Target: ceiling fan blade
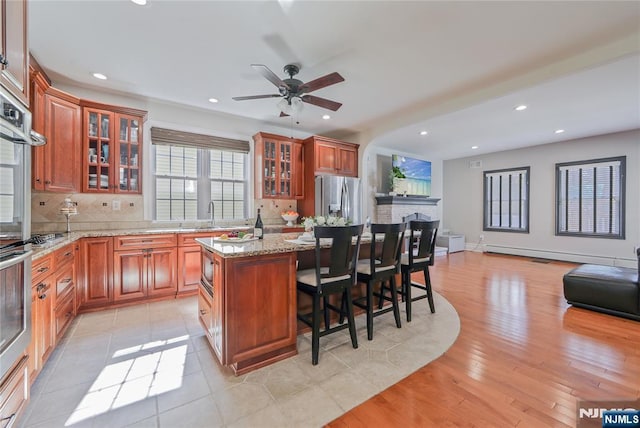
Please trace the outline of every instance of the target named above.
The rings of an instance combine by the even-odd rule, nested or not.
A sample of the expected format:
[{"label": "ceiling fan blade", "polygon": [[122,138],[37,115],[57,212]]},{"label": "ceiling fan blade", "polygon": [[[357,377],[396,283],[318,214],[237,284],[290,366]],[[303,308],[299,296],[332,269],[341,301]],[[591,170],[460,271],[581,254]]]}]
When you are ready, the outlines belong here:
[{"label": "ceiling fan blade", "polygon": [[304,102],[334,111],[337,111],[343,104],[330,100],[324,98],[318,97],[311,95],[305,95],[301,97]]},{"label": "ceiling fan blade", "polygon": [[232,97],[232,99],[237,101],[246,100],[260,99],[267,98],[281,97],[281,95],[279,94],[271,94],[267,95],[258,95],[250,96]]},{"label": "ceiling fan blade", "polygon": [[272,83],[278,88],[283,87],[290,90],[290,87],[281,79],[274,73],[265,65],[259,64],[252,64],[251,66],[256,70],[264,77]]},{"label": "ceiling fan blade", "polygon": [[289,115],[283,112],[280,112],[279,118],[280,117],[288,117]]},{"label": "ceiling fan blade", "polygon": [[304,83],[300,88],[301,93],[307,93],[332,85],[341,82],[345,80],[339,73],[334,72],[318,78],[308,82]]}]

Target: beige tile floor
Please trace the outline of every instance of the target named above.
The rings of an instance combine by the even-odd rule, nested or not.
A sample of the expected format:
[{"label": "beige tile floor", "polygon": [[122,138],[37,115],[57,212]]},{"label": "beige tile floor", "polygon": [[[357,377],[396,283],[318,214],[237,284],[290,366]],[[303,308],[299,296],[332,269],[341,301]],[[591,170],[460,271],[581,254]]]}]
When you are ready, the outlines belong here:
[{"label": "beige tile floor", "polygon": [[25,428],[38,427],[299,427],[320,427],[441,355],[456,339],[460,326],[456,311],[443,297],[435,294],[437,313],[429,313],[426,300],[415,302],[413,320],[397,330],[391,312],[374,319],[374,341],[367,341],[365,321],[362,315],[357,318],[359,349],[352,349],[347,330],[322,338],[319,366],[311,366],[310,335],[298,336],[299,355],[239,377],[220,365],[209,348],[197,319],[197,298],[191,297],[87,314],[78,316],[31,389],[31,401],[18,425]]}]

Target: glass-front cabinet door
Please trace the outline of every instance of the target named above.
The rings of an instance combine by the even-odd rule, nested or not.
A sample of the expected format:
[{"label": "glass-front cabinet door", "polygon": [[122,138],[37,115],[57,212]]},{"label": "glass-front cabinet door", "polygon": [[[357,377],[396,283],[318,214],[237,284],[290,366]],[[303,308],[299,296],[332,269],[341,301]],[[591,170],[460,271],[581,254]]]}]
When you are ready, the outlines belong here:
[{"label": "glass-front cabinet door", "polygon": [[267,198],[270,197],[276,197],[277,188],[276,181],[277,183],[276,158],[276,142],[272,140],[264,140],[264,147],[263,157],[264,167],[264,173],[263,180],[264,186],[263,193],[263,197]]},{"label": "glass-front cabinet door", "polygon": [[130,116],[120,115],[116,115],[116,124],[118,147],[118,155],[116,159],[118,172],[116,186],[116,192],[123,193],[140,193],[141,184],[140,181],[140,157],[141,153],[140,146],[140,139],[141,124],[139,118]]},{"label": "glass-front cabinet door", "polygon": [[85,191],[96,192],[110,192],[110,181],[113,152],[112,147],[113,147],[112,132],[112,113],[104,111],[87,109],[85,112],[85,131],[86,151],[84,155],[87,157],[86,177],[84,177]]},{"label": "glass-front cabinet door", "polygon": [[291,189],[291,169],[292,147],[290,142],[279,142],[279,169],[280,183],[279,196],[285,198],[290,198],[292,194]]}]

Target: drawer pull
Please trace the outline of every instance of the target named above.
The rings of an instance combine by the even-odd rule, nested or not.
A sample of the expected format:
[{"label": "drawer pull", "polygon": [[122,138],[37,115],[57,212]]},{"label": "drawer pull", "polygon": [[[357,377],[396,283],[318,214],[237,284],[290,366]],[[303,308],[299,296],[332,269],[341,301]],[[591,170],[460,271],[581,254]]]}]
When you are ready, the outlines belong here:
[{"label": "drawer pull", "polygon": [[200,310],[200,314],[204,316],[205,315],[207,314],[207,311],[205,310]]},{"label": "drawer pull", "polygon": [[4,428],[8,428],[12,426],[14,421],[15,421],[16,415],[16,413],[12,413],[9,417],[2,418],[0,421],[7,421],[7,423],[2,427]]},{"label": "drawer pull", "polygon": [[72,281],[72,278],[68,278],[63,280],[60,282],[66,284]]},{"label": "drawer pull", "polygon": [[43,267],[37,270],[38,273],[42,273],[48,271],[49,269],[49,267]]},{"label": "drawer pull", "polygon": [[45,292],[44,294],[39,295],[38,297],[40,300],[44,300],[47,296]]},{"label": "drawer pull", "polygon": [[71,251],[66,253],[65,252],[64,257],[68,257],[72,255],[73,254]]}]

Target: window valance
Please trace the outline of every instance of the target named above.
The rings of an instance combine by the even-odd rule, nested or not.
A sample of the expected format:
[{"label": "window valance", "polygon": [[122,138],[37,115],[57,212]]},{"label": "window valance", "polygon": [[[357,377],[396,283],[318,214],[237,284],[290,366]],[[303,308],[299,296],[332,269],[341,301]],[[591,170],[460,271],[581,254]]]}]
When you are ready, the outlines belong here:
[{"label": "window valance", "polygon": [[151,136],[152,144],[159,145],[168,145],[200,148],[205,149],[213,149],[245,153],[249,153],[250,146],[248,141],[239,140],[207,135],[155,127],[151,127]]}]

